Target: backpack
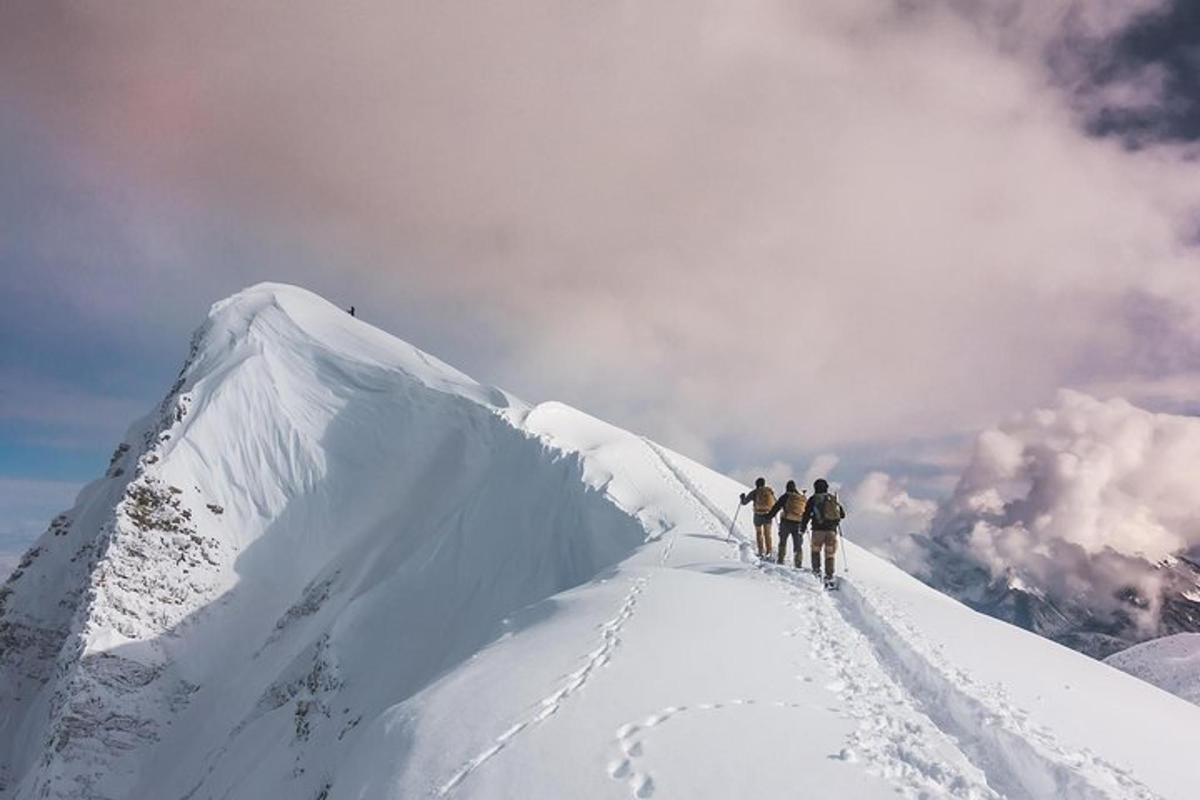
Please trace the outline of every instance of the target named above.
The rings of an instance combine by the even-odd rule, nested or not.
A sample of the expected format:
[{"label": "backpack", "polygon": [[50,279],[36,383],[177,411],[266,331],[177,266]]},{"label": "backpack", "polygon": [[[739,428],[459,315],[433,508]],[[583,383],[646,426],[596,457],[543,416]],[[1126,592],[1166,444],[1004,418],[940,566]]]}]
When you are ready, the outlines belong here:
[{"label": "backpack", "polygon": [[784,519],[790,521],[798,522],[802,520],[804,510],[806,503],[806,495],[802,492],[789,492],[785,494]]},{"label": "backpack", "polygon": [[817,523],[823,525],[837,525],[845,515],[835,493],[825,493],[814,496],[813,515]]},{"label": "backpack", "polygon": [[769,514],[771,511],[777,499],[773,490],[768,485],[755,490],[754,505],[754,512],[760,514]]}]

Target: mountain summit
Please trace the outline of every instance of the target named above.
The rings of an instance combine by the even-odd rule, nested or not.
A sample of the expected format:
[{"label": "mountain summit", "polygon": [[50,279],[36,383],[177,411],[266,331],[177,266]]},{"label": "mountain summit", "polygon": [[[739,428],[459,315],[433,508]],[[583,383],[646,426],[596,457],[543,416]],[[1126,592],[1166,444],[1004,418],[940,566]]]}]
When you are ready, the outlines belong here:
[{"label": "mountain summit", "polygon": [[558,403],[531,405],[484,385],[299,288],[263,283],[212,306],[175,385],[154,412],[131,427],[102,479],[90,484],[29,551],[0,593],[0,798],[350,798],[784,797],[1191,798],[1197,788],[1190,733],[1200,729],[1200,708],[1044,639],[973,612],[849,543],[841,592],[825,593],[810,575],[754,559],[746,519],[737,516],[740,485],[648,440]]}]

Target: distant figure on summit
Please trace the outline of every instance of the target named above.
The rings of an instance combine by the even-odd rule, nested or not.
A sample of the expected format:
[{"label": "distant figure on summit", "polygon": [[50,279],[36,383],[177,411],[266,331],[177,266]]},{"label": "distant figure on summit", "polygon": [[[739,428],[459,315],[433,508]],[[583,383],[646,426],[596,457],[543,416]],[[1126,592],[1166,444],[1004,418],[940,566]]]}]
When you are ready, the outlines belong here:
[{"label": "distant figure on summit", "polygon": [[814,481],[814,493],[806,503],[800,527],[802,532],[806,530],[811,521],[813,531],[811,536],[812,562],[812,570],[819,578],[821,571],[821,555],[824,548],[825,584],[830,585],[834,580],[835,557],[841,520],[845,518],[845,510],[840,504],[836,494],[830,492],[828,483],[824,478]]},{"label": "distant figure on summit", "polygon": [[348,312],[351,317],[356,317],[356,312],[355,305],[354,307],[353,305],[349,307]]},{"label": "distant figure on summit", "polygon": [[786,559],[789,537],[793,539],[794,553],[794,563],[796,568],[801,568],[803,564],[802,542],[803,534],[801,526],[806,506],[806,497],[804,492],[798,490],[794,480],[789,480],[786,485],[786,489],[773,506],[770,513],[772,520],[781,510],[783,515],[779,528],[780,536],[777,563],[782,565]]},{"label": "distant figure on summit", "polygon": [[765,477],[756,478],[755,489],[748,493],[740,495],[741,506],[753,501],[754,516],[753,521],[756,534],[758,552],[759,558],[770,558],[773,550],[772,529],[772,517],[771,512],[776,502],[776,495],[772,488],[766,485]]}]

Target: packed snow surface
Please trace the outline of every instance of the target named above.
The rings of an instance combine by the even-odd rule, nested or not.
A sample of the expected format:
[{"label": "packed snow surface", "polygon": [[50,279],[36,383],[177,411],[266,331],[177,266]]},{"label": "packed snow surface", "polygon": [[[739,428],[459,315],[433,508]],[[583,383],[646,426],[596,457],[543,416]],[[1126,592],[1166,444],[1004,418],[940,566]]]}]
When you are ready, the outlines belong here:
[{"label": "packed snow surface", "polygon": [[1200,706],[1200,633],[1184,633],[1157,639],[1142,643],[1109,657],[1104,662]]},{"label": "packed snow surface", "polygon": [[756,560],[736,497],[745,487],[655,443],[555,402],[531,406],[462,374],[301,289],[261,284],[213,306],[179,379],[159,408],[131,429],[109,468],[42,537],[0,594],[0,798],[634,798],[831,797],[854,798],[1195,798],[1200,780],[1194,754],[1200,709],[1103,664],[970,610],[851,544],[844,546],[842,588],[828,593],[806,572]]}]

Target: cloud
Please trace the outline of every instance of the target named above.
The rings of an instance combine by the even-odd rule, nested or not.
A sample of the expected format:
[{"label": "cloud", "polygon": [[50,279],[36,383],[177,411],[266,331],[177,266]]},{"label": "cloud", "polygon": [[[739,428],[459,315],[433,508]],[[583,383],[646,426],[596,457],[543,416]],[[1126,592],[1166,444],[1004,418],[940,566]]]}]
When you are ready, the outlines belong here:
[{"label": "cloud", "polygon": [[[1200,187],[1184,150],[1158,145],[1137,151],[1085,134],[1077,88],[1047,70],[1082,37],[1092,49],[1161,4],[1027,0],[988,4],[849,0],[575,4],[530,0],[501,4],[361,1],[340,7],[176,4],[104,8],[57,2],[10,4],[0,13],[0,92],[29,119],[86,186],[128,185],[145,200],[120,219],[133,260],[187,266],[183,251],[204,253],[221,276],[204,285],[223,288],[243,273],[222,266],[227,242],[263,236],[235,260],[252,283],[250,254],[261,253],[274,276],[369,299],[368,316],[488,379],[536,400],[555,396],[699,455],[736,445],[760,463],[847,446],[946,437],[1043,401],[1061,386],[1200,368],[1162,355],[1181,338],[1126,312],[1133,294],[1151,297],[1151,320],[1193,338],[1197,322],[1184,312],[1200,297],[1200,259],[1189,244]],[[1156,102],[1149,77],[1122,87],[1122,104]],[[303,266],[275,243],[291,240],[310,253]],[[70,233],[69,214],[45,235]]]},{"label": "cloud", "polygon": [[915,537],[928,532],[938,507],[935,501],[916,498],[908,493],[903,481],[882,472],[876,471],[867,474],[858,485],[842,493],[842,501],[847,510],[847,518],[843,526],[843,534],[855,543],[889,559],[906,569],[917,571],[924,565],[924,552]]},{"label": "cloud", "polygon": [[817,478],[824,478],[828,479],[840,461],[837,455],[830,453],[824,453],[816,456],[805,473],[801,483],[804,486],[808,487],[812,485]]},{"label": "cloud", "polygon": [[1130,610],[1120,595],[1132,586],[1149,603],[1146,616],[1151,619],[1157,608],[1159,580],[1152,565],[1200,545],[1200,511],[1195,502],[1195,485],[1200,476],[1200,418],[1149,412],[1121,399],[1101,400],[1077,392],[1063,391],[1055,405],[1017,416],[979,435],[973,455],[952,497],[941,507],[933,530],[943,543],[951,542],[995,579],[1015,580],[1055,599],[1081,601],[1100,614]]},{"label": "cloud", "polygon": [[791,465],[781,461],[777,461],[764,466],[754,466],[737,469],[731,474],[735,479],[748,486],[753,486],[758,477],[764,477],[768,485],[774,488],[777,493],[782,491],[788,480],[794,479],[795,471]]},{"label": "cloud", "polygon": [[145,403],[126,399],[82,392],[79,388],[68,383],[52,383],[27,374],[8,372],[0,368],[0,420],[54,427],[76,432],[98,433],[108,435],[104,442],[112,444],[114,431],[117,436],[137,417],[149,411]]},{"label": "cloud", "polygon": [[795,480],[802,491],[809,491],[814,479],[821,477],[830,478],[832,485],[837,489],[838,483],[830,477],[840,460],[837,455],[829,453],[815,455],[807,468],[802,474],[793,464],[780,460],[776,460],[766,465],[743,467],[733,470],[730,475],[748,485],[752,485],[758,477],[765,477],[769,485],[781,491],[788,480]]}]

